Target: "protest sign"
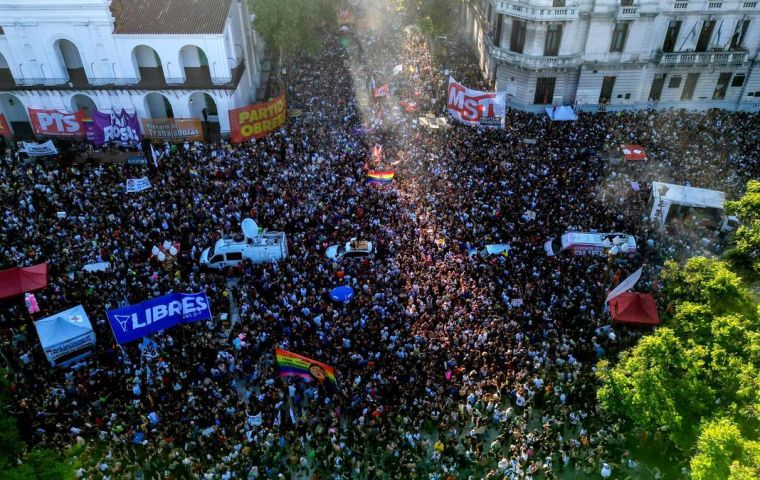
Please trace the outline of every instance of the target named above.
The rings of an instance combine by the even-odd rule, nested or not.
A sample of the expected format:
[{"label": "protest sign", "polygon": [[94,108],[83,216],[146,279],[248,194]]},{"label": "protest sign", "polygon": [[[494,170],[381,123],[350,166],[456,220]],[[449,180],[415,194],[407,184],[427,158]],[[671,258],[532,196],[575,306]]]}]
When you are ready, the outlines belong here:
[{"label": "protest sign", "polygon": [[151,188],[151,183],[147,177],[141,177],[143,178],[128,179],[126,183],[126,193],[140,192],[147,189]]},{"label": "protest sign", "polygon": [[450,114],[457,120],[468,125],[479,126],[490,126],[497,127],[502,125],[506,109],[506,92],[484,92],[470,89],[457,82],[450,76],[448,85],[447,108]]},{"label": "protest sign", "polygon": [[205,292],[198,293],[172,293],[137,304],[115,309],[107,310],[107,316],[118,344],[124,344],[179,324],[211,319],[210,306]]},{"label": "protest sign", "polygon": [[285,122],[287,118],[287,111],[285,95],[283,93],[274,99],[266,102],[235,109],[229,111],[231,139],[233,143],[239,143],[254,138],[263,138],[281,127]]}]

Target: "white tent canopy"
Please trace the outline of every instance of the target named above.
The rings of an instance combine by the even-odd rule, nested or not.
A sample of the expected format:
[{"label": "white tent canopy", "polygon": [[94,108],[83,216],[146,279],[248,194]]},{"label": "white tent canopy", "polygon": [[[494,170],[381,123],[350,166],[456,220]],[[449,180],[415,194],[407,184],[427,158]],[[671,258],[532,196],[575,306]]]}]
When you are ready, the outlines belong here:
[{"label": "white tent canopy", "polygon": [[46,356],[53,366],[58,365],[66,365],[89,355],[90,351],[95,344],[95,336],[89,319],[82,306],[78,305],[72,308],[35,322],[35,326],[43,349]]},{"label": "white tent canopy", "polygon": [[657,220],[661,226],[665,223],[671,205],[679,205],[687,207],[702,208],[711,208],[720,210],[724,210],[725,198],[725,193],[718,191],[672,184],[657,182],[652,182],[652,198],[653,196],[652,209],[650,215],[650,220]]},{"label": "white tent canopy", "polygon": [[555,107],[546,107],[545,110],[550,119],[554,121],[574,121],[578,118],[575,112],[571,106],[557,106],[555,111]]}]

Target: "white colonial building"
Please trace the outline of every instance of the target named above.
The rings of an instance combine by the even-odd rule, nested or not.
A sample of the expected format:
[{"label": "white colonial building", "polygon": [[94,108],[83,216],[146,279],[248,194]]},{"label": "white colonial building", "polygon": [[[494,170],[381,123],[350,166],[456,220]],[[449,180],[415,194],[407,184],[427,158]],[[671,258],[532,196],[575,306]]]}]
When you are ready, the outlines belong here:
[{"label": "white colonial building", "polygon": [[217,131],[229,132],[228,110],[255,103],[260,74],[261,44],[252,28],[245,0],[0,0],[0,110],[18,135],[30,132],[26,108],[58,109],[74,112],[96,108],[102,111],[125,108],[146,119],[169,118],[203,118],[204,108],[209,122],[218,122]]},{"label": "white colonial building", "polygon": [[577,104],[584,109],[596,108],[601,103],[606,103],[608,110],[646,107],[653,103],[657,108],[680,107],[694,109],[722,108],[732,110],[758,110],[760,104],[760,0],[460,0],[460,27],[476,49],[484,76],[495,82],[497,90],[507,92],[513,107],[539,111],[547,104]]}]

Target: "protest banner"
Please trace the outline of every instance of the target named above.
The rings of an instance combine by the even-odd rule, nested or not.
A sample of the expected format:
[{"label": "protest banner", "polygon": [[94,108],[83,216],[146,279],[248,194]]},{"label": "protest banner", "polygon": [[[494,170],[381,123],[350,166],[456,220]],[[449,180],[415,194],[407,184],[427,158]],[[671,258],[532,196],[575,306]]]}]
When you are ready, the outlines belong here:
[{"label": "protest banner", "polygon": [[140,192],[147,189],[151,188],[151,183],[147,177],[141,177],[143,178],[128,179],[126,183],[126,192],[129,193]]},{"label": "protest banner", "polygon": [[388,83],[383,85],[372,89],[373,95],[376,98],[381,97],[385,97],[390,95],[390,91]]},{"label": "protest banner", "polygon": [[84,124],[88,140],[92,141],[96,146],[101,146],[106,143],[115,142],[120,146],[127,146],[140,142],[141,138],[141,134],[140,125],[136,113],[129,114],[124,108],[119,112],[113,111],[109,112],[102,112],[95,110],[92,114],[91,121]]},{"label": "protest banner", "polygon": [[199,293],[174,293],[155,298],[141,303],[107,311],[107,316],[118,344],[124,344],[179,324],[212,319],[209,302],[204,291]]},{"label": "protest banner", "polygon": [[449,76],[447,103],[448,112],[457,120],[467,125],[497,127],[502,125],[506,109],[506,92],[484,92],[470,89],[457,82],[453,77]]},{"label": "protest banner", "polygon": [[285,122],[287,118],[287,109],[285,96],[284,93],[270,101],[230,110],[229,113],[231,139],[233,143],[238,143],[255,138],[263,138],[281,127]]},{"label": "protest banner", "polygon": [[141,119],[142,129],[143,136],[147,138],[175,141],[179,140],[198,141],[203,141],[203,131],[200,119],[172,118],[166,118],[164,119]]},{"label": "protest banner", "polygon": [[30,157],[36,157],[50,155],[57,155],[58,152],[55,146],[51,140],[46,141],[48,142],[42,143],[26,142],[22,142],[23,148],[20,152],[26,153]]},{"label": "protest banner", "polygon": [[607,296],[605,301],[608,302],[623,293],[633,288],[640,278],[643,271],[643,267],[640,268],[623,281],[613,290],[609,292]]},{"label": "protest banner", "polygon": [[0,114],[0,137],[9,137],[12,135],[9,127],[5,117],[3,114]]},{"label": "protest banner", "polygon": [[84,127],[81,120],[81,114],[58,110],[38,109],[28,108],[29,117],[34,133],[39,135],[60,136],[85,136],[86,134]]},{"label": "protest banner", "polygon": [[336,383],[334,367],[298,354],[281,349],[275,348],[276,361],[281,377],[296,376],[304,379],[308,381],[315,380],[319,383],[329,382],[334,387]]}]

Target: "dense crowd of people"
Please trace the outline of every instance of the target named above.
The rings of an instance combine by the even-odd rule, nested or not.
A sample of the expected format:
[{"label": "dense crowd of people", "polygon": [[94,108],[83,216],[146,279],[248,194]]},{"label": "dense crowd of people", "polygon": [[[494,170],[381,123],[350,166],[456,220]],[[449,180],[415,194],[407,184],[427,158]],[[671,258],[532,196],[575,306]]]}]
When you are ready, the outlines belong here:
[{"label": "dense crowd of people", "polygon": [[[664,258],[691,247],[664,236],[645,220],[646,182],[659,179],[739,193],[746,178],[760,174],[757,114],[683,111],[582,114],[577,122],[553,122],[547,117],[511,110],[502,129],[481,129],[455,124],[435,130],[421,126],[420,115],[445,115],[446,70],[467,87],[489,89],[463,45],[452,44],[435,60],[423,40],[406,36],[393,20],[372,30],[345,33],[351,40],[341,45],[337,34],[326,32],[324,49],[315,57],[291,56],[287,88],[288,107],[304,112],[271,137],[243,144],[188,142],[178,145],[150,175],[152,189],[125,194],[124,179],[144,176],[143,167],[126,165],[63,165],[55,160],[21,163],[11,151],[0,163],[0,192],[5,218],[0,227],[0,263],[5,267],[49,263],[49,287],[35,293],[42,312],[30,315],[21,301],[1,305],[2,349],[10,368],[11,413],[19,417],[29,444],[58,448],[77,443],[85,444],[80,479],[174,478],[456,479],[465,478],[558,478],[564,469],[585,472],[589,479],[638,468],[616,420],[604,417],[596,406],[594,363],[630,344],[642,331],[611,326],[603,305],[606,289],[644,264],[646,290]],[[154,335],[156,354],[143,359],[136,343],[117,346],[104,313],[122,302],[135,303],[171,292],[207,292],[215,315],[235,309],[241,319],[228,326],[216,320],[181,326]],[[198,257],[224,232],[235,234],[248,216],[267,229],[286,232],[290,255],[280,263],[250,264],[227,274],[201,270]],[[93,355],[72,369],[49,367],[30,322],[82,303],[93,322],[98,342]],[[603,257],[546,256],[542,243],[569,230],[621,231],[635,235],[640,247],[635,254]],[[337,367],[337,389],[278,375],[273,348],[277,346]],[[616,152],[621,142],[645,145],[650,159],[645,166],[611,168],[604,153]],[[366,258],[327,260],[325,248],[353,238],[371,240],[375,252]],[[180,244],[177,262],[166,268],[150,252],[166,240]],[[378,188],[365,184],[367,170],[394,170],[393,183]],[[357,295],[348,303],[332,302],[327,293],[337,285],[351,285]],[[470,255],[471,249],[494,243],[509,244],[508,255]],[[608,187],[622,177],[641,182],[642,192]],[[391,95],[376,100],[367,86],[389,83]],[[84,272],[83,265],[109,261],[106,271]]]}]

